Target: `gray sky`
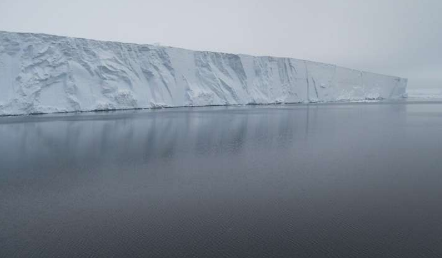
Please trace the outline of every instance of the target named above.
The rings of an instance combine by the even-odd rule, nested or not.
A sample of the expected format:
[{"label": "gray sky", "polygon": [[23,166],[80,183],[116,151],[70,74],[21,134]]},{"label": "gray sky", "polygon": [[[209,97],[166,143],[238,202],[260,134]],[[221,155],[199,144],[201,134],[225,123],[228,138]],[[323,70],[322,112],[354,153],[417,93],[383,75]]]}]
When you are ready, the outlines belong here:
[{"label": "gray sky", "polygon": [[434,0],[265,0],[134,0],[0,0],[0,30],[10,31],[43,33],[95,39],[139,43],[154,43],[191,49],[298,58],[335,64],[347,67],[409,78],[410,88],[425,87],[442,87],[442,0]]}]

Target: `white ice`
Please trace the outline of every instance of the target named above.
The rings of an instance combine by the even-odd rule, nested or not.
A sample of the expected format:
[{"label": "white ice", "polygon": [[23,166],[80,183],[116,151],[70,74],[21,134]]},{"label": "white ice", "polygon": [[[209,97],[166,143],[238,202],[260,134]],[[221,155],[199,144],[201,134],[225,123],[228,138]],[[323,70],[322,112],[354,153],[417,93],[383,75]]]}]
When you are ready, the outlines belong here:
[{"label": "white ice", "polygon": [[284,103],[342,101],[358,101],[401,98],[405,95],[407,79],[354,70],[333,65],[289,58],[261,57],[221,53],[195,51],[155,45],[143,45],[102,41],[37,34],[0,32],[0,115],[123,109],[163,107]]}]

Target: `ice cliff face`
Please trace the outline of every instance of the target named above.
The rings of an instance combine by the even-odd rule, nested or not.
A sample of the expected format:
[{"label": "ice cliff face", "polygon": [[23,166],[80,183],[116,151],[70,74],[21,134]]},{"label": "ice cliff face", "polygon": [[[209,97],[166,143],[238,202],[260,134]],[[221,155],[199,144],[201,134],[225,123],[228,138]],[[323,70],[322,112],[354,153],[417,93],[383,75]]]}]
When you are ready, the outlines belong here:
[{"label": "ice cliff face", "polygon": [[247,104],[256,104],[339,101],[347,100],[352,101],[401,98],[405,91],[407,80],[400,78],[353,70],[332,65],[288,58],[262,57],[186,50],[177,48],[110,42],[36,34],[0,32],[0,115],[122,109],[163,107]]}]

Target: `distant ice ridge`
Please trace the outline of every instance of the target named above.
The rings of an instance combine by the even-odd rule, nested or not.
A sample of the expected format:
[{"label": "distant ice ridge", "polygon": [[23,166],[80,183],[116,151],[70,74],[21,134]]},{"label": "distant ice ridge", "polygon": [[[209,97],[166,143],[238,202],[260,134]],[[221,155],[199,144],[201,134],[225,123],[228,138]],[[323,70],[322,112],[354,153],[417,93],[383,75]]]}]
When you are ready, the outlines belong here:
[{"label": "distant ice ridge", "polygon": [[442,100],[442,88],[418,88],[412,89],[408,88],[407,91],[408,98],[411,100]]},{"label": "distant ice ridge", "polygon": [[289,58],[261,57],[221,53],[196,51],[153,45],[143,45],[102,41],[37,34],[0,32],[0,115],[17,115],[21,114],[147,108],[189,106],[258,104],[338,101],[358,101],[382,99],[397,99],[405,95],[407,79],[354,70],[326,64]]}]

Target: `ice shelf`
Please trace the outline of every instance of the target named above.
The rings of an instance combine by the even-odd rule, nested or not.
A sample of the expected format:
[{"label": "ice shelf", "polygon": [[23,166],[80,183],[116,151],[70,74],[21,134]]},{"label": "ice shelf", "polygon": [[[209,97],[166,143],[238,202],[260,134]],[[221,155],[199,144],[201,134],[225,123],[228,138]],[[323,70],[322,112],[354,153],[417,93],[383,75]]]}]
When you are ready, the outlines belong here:
[{"label": "ice shelf", "polygon": [[348,101],[358,101],[402,98],[406,92],[407,79],[344,68],[334,65],[295,59],[196,51],[161,46],[111,42],[39,34],[0,32],[0,115],[13,115],[39,113],[166,107],[287,103]]}]

